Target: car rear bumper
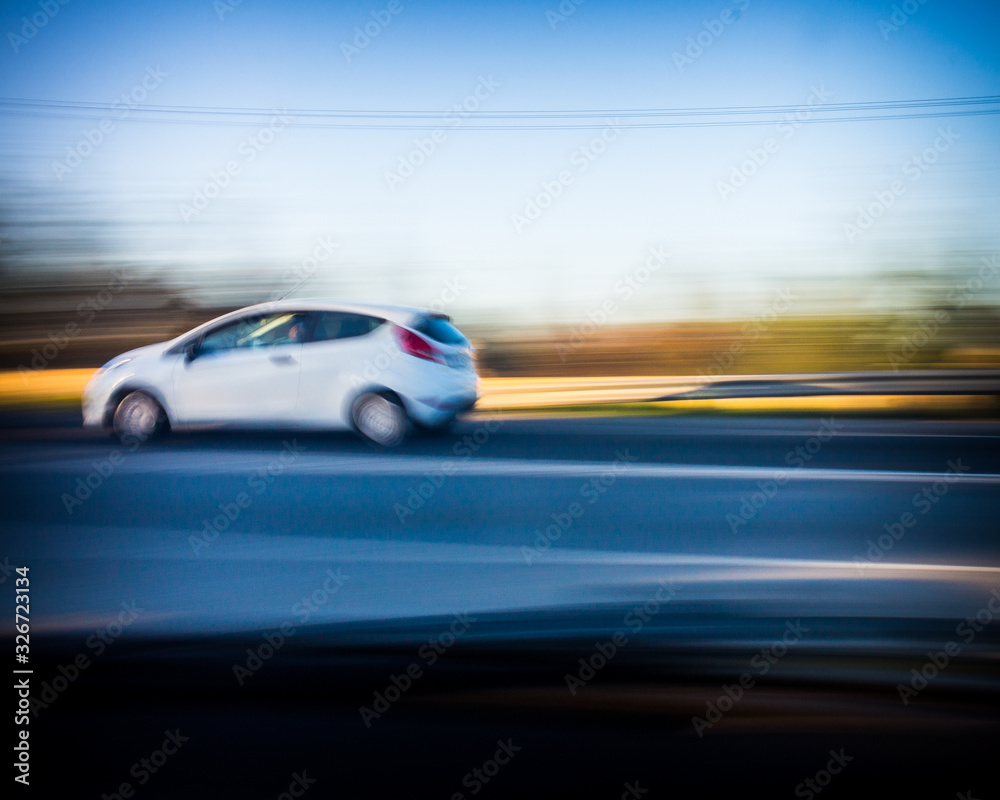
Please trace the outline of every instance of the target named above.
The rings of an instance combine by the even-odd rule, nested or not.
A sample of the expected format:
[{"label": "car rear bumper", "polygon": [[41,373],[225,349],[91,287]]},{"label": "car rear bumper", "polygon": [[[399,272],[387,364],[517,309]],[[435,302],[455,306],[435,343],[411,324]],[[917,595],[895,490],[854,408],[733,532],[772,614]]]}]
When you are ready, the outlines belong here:
[{"label": "car rear bumper", "polygon": [[421,398],[418,402],[435,409],[454,413],[461,413],[470,410],[478,400],[477,394],[463,394],[442,398]]},{"label": "car rear bumper", "polygon": [[450,395],[442,397],[427,397],[412,399],[407,405],[407,412],[413,420],[420,424],[428,426],[441,425],[453,419],[458,415],[472,409],[478,400],[478,395],[473,392]]}]

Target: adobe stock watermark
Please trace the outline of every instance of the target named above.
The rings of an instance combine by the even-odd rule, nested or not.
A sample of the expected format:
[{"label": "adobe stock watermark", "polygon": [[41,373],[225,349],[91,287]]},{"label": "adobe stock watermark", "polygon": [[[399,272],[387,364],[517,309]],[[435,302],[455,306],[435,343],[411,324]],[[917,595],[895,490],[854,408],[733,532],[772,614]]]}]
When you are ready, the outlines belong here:
[{"label": "adobe stock watermark", "polygon": [[520,234],[527,228],[531,227],[565,190],[569,187],[605,153],[610,145],[617,140],[621,133],[621,123],[619,117],[612,120],[606,120],[607,126],[600,134],[574,151],[569,158],[570,168],[560,170],[554,179],[541,182],[541,191],[531,197],[525,198],[522,212],[511,214],[511,221],[516,232]]},{"label": "adobe stock watermark", "polygon": [[29,16],[25,15],[19,20],[22,24],[18,32],[12,31],[8,32],[8,40],[15,54],[19,52],[20,48],[36,37],[41,29],[47,26],[50,21],[59,13],[60,7],[68,4],[71,0],[40,0],[37,4],[39,10]]},{"label": "adobe stock watermark", "polygon": [[354,36],[350,43],[342,40],[340,47],[343,56],[348,63],[370,45],[392,22],[395,16],[401,14],[404,9],[400,0],[391,0],[384,9],[370,11],[371,20],[367,21],[361,26],[356,26],[353,31]]},{"label": "adobe stock watermark", "polygon": [[[779,490],[789,479],[789,470],[779,469],[774,474],[771,479],[757,482],[758,491],[743,495],[737,513],[729,512],[725,518],[733,534],[754,519],[760,512],[777,494]],[[804,444],[798,445],[786,453],[785,463],[794,468],[802,468],[815,457],[825,445],[844,428],[831,417],[830,420],[820,419],[820,426],[812,437],[808,438]]]},{"label": "adobe stock watermark", "polygon": [[959,310],[963,309],[976,297],[997,274],[1000,269],[997,254],[989,258],[981,257],[982,266],[978,269],[977,274],[956,286],[950,291],[946,299],[954,309]]},{"label": "adobe stock watermark", "polygon": [[318,238],[311,255],[304,258],[296,265],[288,269],[282,274],[280,287],[272,293],[269,302],[276,303],[299,288],[314,277],[320,264],[324,262],[341,247],[340,243],[335,242],[328,236]]},{"label": "adobe stock watermark", "polygon": [[879,30],[882,34],[885,41],[889,40],[890,34],[898,31],[908,23],[928,0],[904,0],[904,2],[892,6],[892,13],[889,17],[880,19],[877,24]]},{"label": "adobe stock watermark", "polygon": [[[115,129],[115,122],[110,119],[103,119],[92,129],[83,129],[79,140],[75,146],[67,147],[66,158],[61,161],[52,161],[51,166],[60,183],[64,176],[71,173],[98,148]],[[123,93],[111,103],[113,109],[124,107],[117,119],[124,120],[160,85],[168,74],[157,67],[147,67],[145,77],[129,91]]]},{"label": "adobe stock watermark", "polygon": [[586,2],[586,0],[562,0],[556,8],[547,10],[545,14],[546,19],[552,31],[555,31],[559,25],[565,22],[576,13],[578,7]]},{"label": "adobe stock watermark", "polygon": [[811,117],[816,109],[829,102],[832,95],[824,86],[819,88],[813,86],[805,104],[796,110],[785,115],[784,121],[776,124],[775,132],[781,139],[772,136],[764,140],[759,147],[746,149],[748,158],[737,165],[733,165],[728,182],[718,180],[717,187],[723,200],[728,202],[729,198],[743,188],[753,176],[779,152],[784,144],[791,140]]},{"label": "adobe stock watermark", "polygon": [[619,796],[619,800],[637,800],[647,794],[649,789],[641,786],[638,779],[632,783],[626,782],[622,785],[624,790]]},{"label": "adobe stock watermark", "polygon": [[782,658],[810,632],[810,628],[803,626],[800,619],[793,623],[787,621],[783,635],[768,647],[763,648],[750,659],[750,666],[753,671],[744,671],[732,685],[723,685],[721,694],[715,700],[707,701],[704,717],[692,716],[692,724],[699,738],[703,738],[705,731],[714,727],[756,684],[757,678],[765,676],[774,666]]},{"label": "adobe stock watermark", "polygon": [[226,15],[233,12],[236,8],[242,4],[243,0],[214,0],[213,7],[220,21],[224,21]]},{"label": "adobe stock watermark", "polygon": [[85,640],[84,645],[85,649],[80,651],[67,663],[59,665],[56,670],[57,674],[48,680],[42,681],[38,697],[30,697],[30,708],[33,717],[37,718],[41,710],[49,708],[80,677],[81,673],[87,669],[126,631],[145,610],[133,600],[121,602],[121,609],[105,626],[98,629]]},{"label": "adobe stock watermark", "polygon": [[[549,515],[553,522],[543,530],[536,528],[533,547],[524,545],[520,548],[522,556],[529,566],[542,556],[566,533],[571,530],[576,523],[586,513],[586,508],[580,501],[573,501],[566,506],[565,510]],[[591,477],[581,485],[578,494],[590,505],[594,504],[615,485],[617,481],[632,463],[639,461],[639,457],[631,455],[627,449],[615,451],[615,458],[599,475]]]},{"label": "adobe stock watermark", "polygon": [[674,64],[680,73],[702,56],[726,30],[729,25],[740,19],[742,14],[750,6],[750,0],[732,0],[732,4],[736,9],[726,7],[714,18],[710,20],[703,20],[702,29],[694,36],[688,36],[686,40],[686,47],[683,53],[676,51],[672,53]]},{"label": "adobe stock watermark", "polygon": [[615,283],[613,289],[615,294],[621,296],[622,300],[617,302],[612,297],[605,300],[586,314],[588,321],[574,328],[570,333],[567,341],[554,343],[555,350],[562,363],[566,363],[568,354],[581,348],[587,340],[616,315],[620,309],[619,303],[628,301],[649,282],[655,272],[658,272],[671,256],[663,246],[649,247],[649,254],[642,265],[627,274]]},{"label": "adobe stock watermark", "polygon": [[200,557],[202,552],[218,538],[219,534],[225,531],[242,516],[243,512],[252,506],[256,498],[265,493],[306,448],[297,445],[297,441],[294,437],[291,441],[283,441],[280,453],[265,466],[258,469],[251,473],[246,480],[246,489],[237,493],[231,501],[216,505],[220,512],[210,520],[204,518],[200,535],[190,534],[187,539],[196,557]]},{"label": "adobe stock watermark", "polygon": [[853,560],[860,570],[872,564],[880,562],[891,549],[925,516],[947,495],[951,487],[960,480],[960,476],[971,471],[971,467],[963,464],[960,458],[954,461],[947,461],[947,471],[939,480],[925,486],[911,497],[911,504],[919,516],[909,511],[903,512],[895,522],[882,524],[885,532],[879,535],[876,540],[869,538],[866,543],[868,547],[865,558],[856,555]]},{"label": "adobe stock watermark", "polygon": [[[500,768],[510,763],[516,753],[521,751],[522,747],[513,744],[512,737],[505,741],[497,739],[497,748],[491,757],[465,775],[460,784],[470,790],[470,795],[476,796],[483,788],[487,784],[498,775]],[[465,800],[466,794],[460,791],[452,794],[450,800]]]},{"label": "adobe stock watermark", "polygon": [[246,166],[252,163],[276,139],[276,134],[284,130],[290,121],[286,114],[288,110],[274,111],[267,125],[262,127],[255,133],[243,140],[237,147],[237,154],[243,157],[239,160],[233,159],[226,162],[222,169],[211,171],[207,182],[194,193],[190,203],[179,203],[179,213],[182,220],[187,223],[194,217],[199,215],[230,186],[234,178],[240,174]]},{"label": "adobe stock watermark", "polygon": [[425,480],[414,486],[410,486],[404,503],[396,502],[392,508],[401,524],[413,516],[427,505],[450,476],[458,471],[460,464],[471,459],[503,425],[503,420],[499,418],[500,412],[491,412],[491,418],[476,427],[474,431],[455,442],[451,452],[455,458],[445,459],[440,467],[424,474]]},{"label": "adobe stock watermark", "polygon": [[102,795],[102,800],[128,800],[135,796],[136,788],[144,785],[165,766],[169,758],[177,754],[184,743],[188,742],[190,737],[181,734],[180,729],[164,731],[164,738],[162,743],[147,756],[140,759],[133,764],[129,771],[129,775],[137,781],[134,785],[127,781],[120,784],[117,791]]},{"label": "adobe stock watermark", "polygon": [[439,147],[449,138],[449,128],[453,129],[462,125],[467,118],[478,110],[482,102],[490,98],[501,85],[491,74],[487,77],[479,76],[479,82],[473,91],[443,114],[443,118],[449,126],[433,130],[426,138],[418,138],[413,141],[414,147],[409,153],[400,158],[395,171],[385,171],[384,176],[390,191],[395,192],[399,186],[407,182],[426,161],[437,152]]},{"label": "adobe stock watermark", "polygon": [[136,452],[141,444],[148,440],[148,435],[124,434],[121,439],[123,446],[113,448],[106,458],[93,459],[90,464],[91,469],[83,475],[77,477],[72,492],[63,492],[60,498],[68,516],[72,516],[76,508],[80,507],[93,496],[118,469],[125,460],[126,455]]},{"label": "adobe stock watermark", "polygon": [[676,595],[678,588],[672,580],[659,582],[659,587],[653,598],[640,605],[635,606],[624,615],[621,629],[615,631],[608,639],[594,643],[594,651],[587,657],[581,657],[578,661],[579,667],[575,673],[566,673],[564,680],[571,695],[575,696],[578,690],[583,688],[625,647],[630,643],[632,637],[638,634]]},{"label": "adobe stock watermark", "polygon": [[[358,389],[380,380],[382,375],[403,355],[403,350],[399,346],[394,337],[384,337],[380,345],[380,353],[373,357],[367,359],[360,371],[353,372],[349,377],[353,388]],[[428,310],[437,313],[442,313],[461,296],[465,288],[458,278],[444,280],[444,286],[435,299],[427,305]]]},{"label": "adobe stock watermark", "polygon": [[975,275],[953,289],[946,298],[952,310],[940,308],[916,323],[912,332],[902,338],[902,342],[887,355],[887,363],[897,372],[915,358],[922,349],[935,339],[943,326],[951,322],[953,313],[966,307],[987,285],[1000,270],[997,261],[997,256],[993,256],[992,261],[982,257],[983,265]]},{"label": "adobe stock watermark", "polygon": [[297,631],[300,626],[307,624],[314,614],[318,613],[338,592],[350,577],[342,573],[339,567],[334,571],[331,567],[327,569],[321,586],[304,596],[294,604],[291,610],[294,619],[283,622],[275,629],[262,634],[263,641],[254,648],[247,647],[246,652],[247,656],[242,663],[232,665],[232,670],[238,685],[243,686],[247,680],[257,674]]},{"label": "adobe stock watermark", "polygon": [[[874,200],[866,206],[857,206],[858,215],[853,223],[844,223],[843,230],[848,243],[853,243],[864,236],[907,190],[907,186],[900,178],[892,182],[888,188],[874,193]],[[960,137],[949,125],[946,129],[939,128],[937,137],[931,145],[909,159],[903,164],[902,171],[911,184],[917,183],[945,153],[947,153]]]},{"label": "adobe stock watermark", "polygon": [[955,633],[960,641],[950,640],[937,652],[927,651],[927,661],[919,668],[911,668],[911,679],[905,684],[899,683],[896,688],[903,705],[908,705],[910,700],[918,696],[950,663],[953,658],[959,656],[964,646],[971,644],[979,633],[994,622],[1000,614],[1000,591],[994,588],[989,599],[983,607],[956,626]]},{"label": "adobe stock watermark", "polygon": [[359,714],[366,728],[370,728],[374,720],[379,719],[425,674],[425,670],[433,666],[460,638],[466,634],[476,619],[467,612],[454,615],[454,619],[445,631],[431,638],[417,650],[417,659],[410,663],[402,673],[391,675],[384,689],[373,693],[371,707],[363,706],[359,708]]},{"label": "adobe stock watermark", "polygon": [[301,773],[293,772],[287,790],[278,794],[276,800],[295,800],[303,796],[318,780],[314,778],[309,778],[306,770],[302,770]]},{"label": "adobe stock watermark", "polygon": [[888,365],[892,367],[893,371],[897,372],[915,358],[920,351],[936,338],[942,326],[951,321],[951,315],[946,309],[937,309],[932,315],[916,323],[912,332],[902,338],[900,344],[893,350],[888,353],[887,360]]},{"label": "adobe stock watermark", "polygon": [[714,363],[706,370],[698,368],[699,375],[707,378],[719,376],[730,370],[750,344],[759,340],[779,318],[790,311],[794,302],[799,299],[789,287],[776,291],[775,298],[766,310],[755,316],[741,327],[741,335],[727,347],[714,353],[712,359]]},{"label": "adobe stock watermark", "polygon": [[6,582],[14,570],[9,561],[9,556],[5,556],[2,562],[0,562],[0,585]]},{"label": "adobe stock watermark", "polygon": [[76,311],[81,323],[74,320],[67,321],[61,330],[48,333],[47,341],[39,348],[31,349],[31,358],[28,365],[18,365],[18,372],[24,384],[29,383],[29,375],[43,370],[50,366],[67,347],[71,341],[83,332],[83,325],[93,322],[97,315],[111,305],[117,295],[121,293],[135,276],[116,270],[102,289],[77,304]]},{"label": "adobe stock watermark", "polygon": [[830,757],[825,766],[819,770],[812,776],[806,779],[795,787],[795,796],[811,800],[825,789],[832,782],[833,776],[840,774],[848,763],[854,760],[854,756],[848,756],[842,747],[839,751],[829,750]]}]

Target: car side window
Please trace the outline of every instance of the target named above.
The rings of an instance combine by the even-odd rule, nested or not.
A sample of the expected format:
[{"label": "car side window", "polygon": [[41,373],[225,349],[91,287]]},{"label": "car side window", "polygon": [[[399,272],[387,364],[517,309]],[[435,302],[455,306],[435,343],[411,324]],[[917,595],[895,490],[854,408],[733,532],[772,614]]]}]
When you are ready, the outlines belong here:
[{"label": "car side window", "polygon": [[295,312],[283,313],[246,317],[208,332],[203,336],[200,347],[200,352],[207,353],[226,350],[300,343],[304,340],[308,318],[305,313]]},{"label": "car side window", "polygon": [[385,320],[376,317],[360,314],[332,311],[321,311],[316,313],[316,321],[312,337],[312,341],[326,341],[356,337],[366,335],[380,326]]}]

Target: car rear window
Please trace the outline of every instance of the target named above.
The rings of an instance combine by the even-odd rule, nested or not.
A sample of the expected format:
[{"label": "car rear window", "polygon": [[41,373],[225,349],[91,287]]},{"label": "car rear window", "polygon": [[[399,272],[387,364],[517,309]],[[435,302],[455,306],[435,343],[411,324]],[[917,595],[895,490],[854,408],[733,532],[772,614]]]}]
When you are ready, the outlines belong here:
[{"label": "car rear window", "polygon": [[315,326],[312,337],[314,341],[323,341],[363,336],[378,328],[385,320],[366,315],[343,312],[318,312]]},{"label": "car rear window", "polygon": [[468,345],[468,340],[448,319],[441,317],[425,317],[418,321],[413,329],[429,337],[440,343],[452,345]]}]

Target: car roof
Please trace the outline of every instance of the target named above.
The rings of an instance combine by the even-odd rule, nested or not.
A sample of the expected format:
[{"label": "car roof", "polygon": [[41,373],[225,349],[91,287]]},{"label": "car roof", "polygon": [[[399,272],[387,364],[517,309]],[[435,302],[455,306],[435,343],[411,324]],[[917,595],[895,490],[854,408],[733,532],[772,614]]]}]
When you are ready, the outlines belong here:
[{"label": "car roof", "polygon": [[215,325],[252,313],[274,313],[284,311],[340,311],[370,315],[385,319],[397,324],[408,326],[419,316],[442,316],[431,311],[414,307],[356,302],[322,298],[316,299],[286,299],[256,304],[238,309],[210,320],[178,336],[174,341],[182,339]]},{"label": "car roof", "polygon": [[323,298],[316,299],[287,299],[263,303],[238,310],[242,312],[252,312],[259,311],[269,313],[298,310],[311,311],[324,310],[366,314],[380,317],[401,324],[409,324],[415,317],[433,313],[416,307],[366,303]]}]

